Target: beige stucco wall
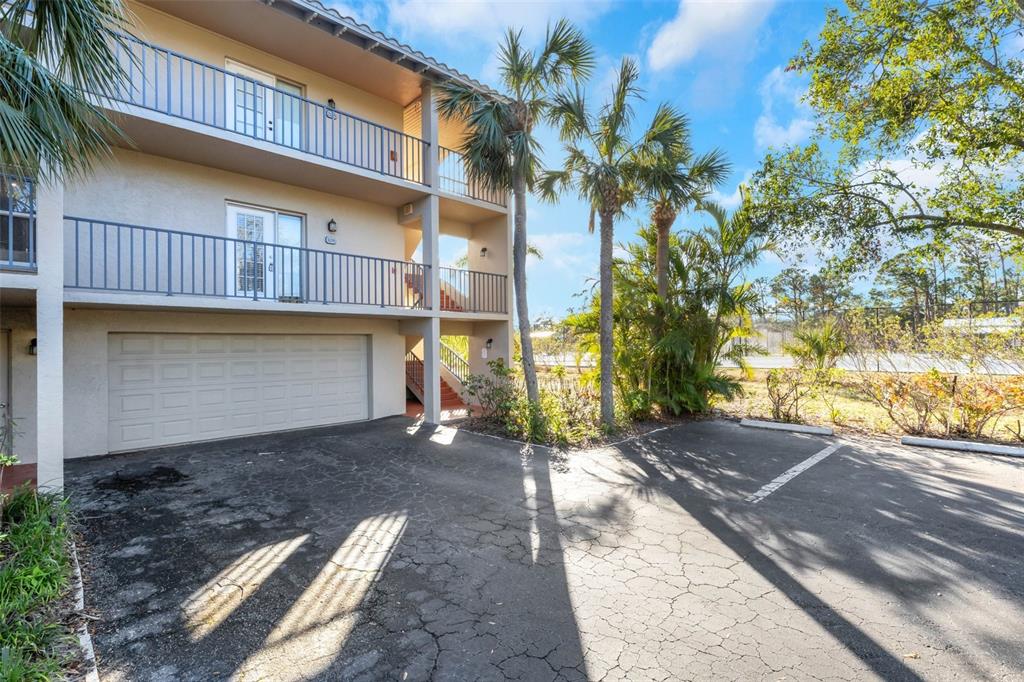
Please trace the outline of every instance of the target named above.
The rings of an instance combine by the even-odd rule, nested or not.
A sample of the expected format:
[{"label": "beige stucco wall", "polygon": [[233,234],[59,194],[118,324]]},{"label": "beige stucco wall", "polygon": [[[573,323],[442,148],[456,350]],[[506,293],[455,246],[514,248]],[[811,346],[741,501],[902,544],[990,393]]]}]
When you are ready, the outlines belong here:
[{"label": "beige stucco wall", "polygon": [[[13,452],[23,464],[36,462],[36,439],[37,433],[35,416],[37,391],[36,356],[29,353],[29,347],[35,335],[35,312],[34,308],[9,307],[0,307],[0,329],[9,331],[10,387],[10,413],[14,423]],[[0,358],[1,362],[8,358]]]},{"label": "beige stucco wall", "polygon": [[[83,309],[66,308],[65,313],[64,401],[65,405],[65,458],[105,454],[107,450],[108,396],[108,334],[117,332],[216,333],[361,334],[370,336],[371,359],[370,372],[371,397],[370,416],[375,419],[405,412],[404,354],[406,338],[398,332],[398,322],[393,320],[320,316],[239,314]],[[28,343],[35,334],[33,310],[5,309],[0,312],[4,328],[12,330],[12,401],[19,432],[14,451],[23,462],[35,462],[35,358],[27,353]]]},{"label": "beige stucco wall", "polygon": [[[116,149],[111,159],[98,166],[87,178],[70,183],[65,191],[65,215],[226,237],[226,202],[231,201],[305,215],[306,247],[314,249],[403,260],[405,255],[406,229],[398,225],[395,208],[128,150]],[[337,220],[336,245],[325,244],[326,224],[332,218]]]},{"label": "beige stucco wall", "polygon": [[338,109],[397,130],[403,129],[403,111],[401,106],[319,73],[284,60],[221,35],[188,23],[147,6],[129,1],[128,6],[135,20],[133,31],[140,39],[167,48],[223,69],[228,58],[305,87],[305,97],[324,104],[330,97],[335,100]]}]

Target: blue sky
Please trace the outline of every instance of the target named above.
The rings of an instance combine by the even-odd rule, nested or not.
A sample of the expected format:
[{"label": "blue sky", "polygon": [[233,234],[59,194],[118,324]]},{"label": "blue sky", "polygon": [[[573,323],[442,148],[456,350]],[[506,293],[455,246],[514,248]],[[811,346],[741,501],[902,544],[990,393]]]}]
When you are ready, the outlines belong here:
[{"label": "blue sky", "polygon": [[[594,45],[599,65],[588,87],[595,102],[608,89],[619,61],[628,54],[641,63],[646,101],[637,108],[637,122],[647,121],[658,102],[667,101],[689,114],[696,150],[724,149],[733,164],[733,173],[717,199],[730,208],[738,202],[737,185],[750,175],[768,147],[805,141],[812,131],[808,112],[799,102],[807,82],[783,69],[805,40],[814,39],[823,24],[827,4],[815,2],[684,0],[572,0],[524,1],[348,0],[329,3],[341,12],[365,22],[482,81],[497,85],[496,47],[507,26],[521,27],[529,44],[539,43],[547,23],[565,16],[581,27]],[[530,239],[543,250],[545,259],[528,264],[528,287],[532,318],[544,314],[559,316],[582,302],[576,296],[597,273],[598,239],[586,231],[588,209],[569,195],[556,206],[530,201],[528,227]],[[617,242],[632,240],[643,210],[617,222]],[[557,139],[549,130],[541,133],[547,163],[556,165],[561,155]],[[784,266],[772,255],[752,275],[772,275]],[[675,229],[702,225],[705,216],[681,216]],[[443,257],[454,258],[460,245],[450,242],[442,245]]]}]

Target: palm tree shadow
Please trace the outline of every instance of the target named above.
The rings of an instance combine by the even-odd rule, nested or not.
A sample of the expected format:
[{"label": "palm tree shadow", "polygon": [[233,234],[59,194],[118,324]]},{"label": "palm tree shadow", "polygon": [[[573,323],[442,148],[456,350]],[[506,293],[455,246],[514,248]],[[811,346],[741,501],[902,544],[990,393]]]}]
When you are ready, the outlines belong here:
[{"label": "palm tree shadow", "polygon": [[662,449],[657,445],[636,440],[618,446],[619,451],[624,458],[642,471],[649,487],[673,501],[760,575],[815,621],[868,667],[884,679],[913,681],[921,679],[913,670],[816,595],[802,585],[739,531],[721,517],[718,507],[687,477],[679,476],[669,479],[665,472],[677,454],[670,449]]}]

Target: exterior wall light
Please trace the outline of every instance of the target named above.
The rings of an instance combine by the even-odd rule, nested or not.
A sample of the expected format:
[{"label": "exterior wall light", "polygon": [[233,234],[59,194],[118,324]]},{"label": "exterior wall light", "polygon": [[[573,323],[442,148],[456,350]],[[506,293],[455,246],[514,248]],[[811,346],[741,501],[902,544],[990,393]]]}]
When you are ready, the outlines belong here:
[{"label": "exterior wall light", "polygon": [[327,101],[327,108],[326,115],[329,120],[334,120],[336,116],[336,104],[334,98],[329,98]]},{"label": "exterior wall light", "polygon": [[29,355],[38,355],[38,347],[37,338],[32,338],[29,344],[27,351]]},{"label": "exterior wall light", "polygon": [[488,257],[488,248],[483,246],[480,250],[480,258],[485,259]]},{"label": "exterior wall light", "polygon": [[327,224],[327,228],[328,232],[335,233],[337,230],[337,223],[332,217]]},{"label": "exterior wall light", "polygon": [[487,349],[491,349],[493,345],[493,340],[494,339],[490,338],[486,341],[486,345],[485,343]]}]

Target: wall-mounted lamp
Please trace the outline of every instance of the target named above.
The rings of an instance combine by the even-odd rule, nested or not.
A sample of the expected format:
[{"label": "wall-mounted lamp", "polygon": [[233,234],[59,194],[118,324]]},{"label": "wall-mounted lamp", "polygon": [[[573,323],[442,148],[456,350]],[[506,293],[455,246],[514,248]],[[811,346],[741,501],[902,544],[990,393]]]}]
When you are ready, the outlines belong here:
[{"label": "wall-mounted lamp", "polygon": [[480,258],[485,260],[488,256],[488,248],[483,246],[480,250]]},{"label": "wall-mounted lamp", "polygon": [[327,231],[333,233],[337,231],[337,223],[332,217],[327,224]]},{"label": "wall-mounted lamp", "polygon": [[493,340],[494,339],[490,338],[486,341],[486,345],[485,343],[487,349],[491,349],[493,345]]},{"label": "wall-mounted lamp", "polygon": [[326,114],[327,118],[333,120],[336,116],[335,109],[336,111],[336,104],[334,98],[329,98],[327,101],[327,109]]},{"label": "wall-mounted lamp", "polygon": [[37,355],[38,351],[37,344],[37,338],[32,338],[30,342],[27,350],[28,354],[33,355]]}]

